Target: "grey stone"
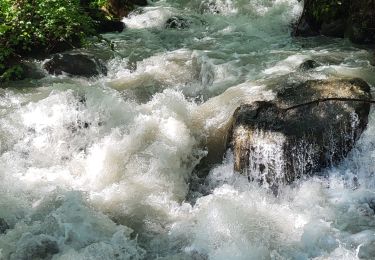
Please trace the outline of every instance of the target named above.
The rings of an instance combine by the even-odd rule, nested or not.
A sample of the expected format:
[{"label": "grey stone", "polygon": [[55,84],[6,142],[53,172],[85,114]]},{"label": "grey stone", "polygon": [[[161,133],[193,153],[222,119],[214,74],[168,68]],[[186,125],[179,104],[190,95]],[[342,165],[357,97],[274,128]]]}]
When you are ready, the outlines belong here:
[{"label": "grey stone", "polygon": [[94,58],[89,57],[88,55],[80,54],[56,54],[42,66],[46,69],[48,73],[55,75],[61,75],[62,73],[66,73],[72,75],[78,76],[89,77],[97,76],[100,74],[106,75],[107,71],[106,67],[98,60]]},{"label": "grey stone", "polygon": [[302,17],[296,26],[296,27],[294,30],[294,36],[303,37],[310,37],[319,35],[319,34],[318,30],[314,27],[313,23],[309,22],[309,19],[305,18],[307,17]]},{"label": "grey stone", "polygon": [[321,27],[321,34],[325,36],[334,37],[338,37],[343,38],[345,33],[346,27],[346,21],[343,19],[337,19],[339,20],[335,20],[328,23],[323,23]]},{"label": "grey stone", "polygon": [[174,17],[169,18],[166,23],[165,27],[171,29],[185,29],[189,27],[189,20],[188,22],[185,18],[178,16],[172,16]]},{"label": "grey stone", "polygon": [[302,71],[307,71],[314,68],[319,67],[320,65],[319,63],[313,60],[308,60],[304,61],[301,65],[300,63],[299,70]]},{"label": "grey stone", "polygon": [[290,183],[302,177],[311,175],[325,167],[333,166],[346,156],[367,125],[370,104],[365,102],[329,101],[314,103],[293,109],[287,110],[291,106],[324,98],[351,98],[368,100],[371,98],[369,86],[363,80],[357,79],[349,80],[314,80],[298,84],[290,85],[279,92],[275,101],[269,102],[262,101],[242,105],[234,112],[232,128],[229,134],[228,145],[234,152],[235,170],[248,175],[250,180],[254,180],[272,185],[276,185],[280,183]]}]

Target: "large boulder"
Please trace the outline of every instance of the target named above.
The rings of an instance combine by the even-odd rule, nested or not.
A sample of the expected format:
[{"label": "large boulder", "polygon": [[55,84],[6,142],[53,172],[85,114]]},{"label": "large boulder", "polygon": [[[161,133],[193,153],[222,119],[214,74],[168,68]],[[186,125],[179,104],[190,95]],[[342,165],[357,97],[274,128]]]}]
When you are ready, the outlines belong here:
[{"label": "large boulder", "polygon": [[43,65],[44,69],[46,69],[48,73],[55,75],[60,75],[64,73],[76,76],[90,77],[97,76],[101,74],[106,75],[107,71],[106,67],[98,60],[89,56],[82,54],[56,54]]},{"label": "large boulder", "polygon": [[322,35],[332,37],[347,37],[355,43],[364,44],[375,43],[375,10],[373,1],[363,0],[344,0],[340,1],[326,0],[304,0],[304,10],[300,19],[295,28],[294,33],[295,36],[313,36],[321,34]]},{"label": "large boulder", "polygon": [[351,0],[352,3],[347,25],[346,30],[346,35],[352,42],[360,44],[371,44],[375,43],[375,5],[374,1],[362,0]]},{"label": "large boulder", "polygon": [[307,60],[305,61],[301,64],[300,65],[298,69],[300,71],[306,71],[319,67],[320,65],[319,63],[313,60]]},{"label": "large boulder", "polygon": [[364,80],[356,79],[349,80],[315,80],[289,86],[278,93],[275,101],[269,102],[263,101],[242,105],[235,111],[231,130],[229,135],[228,144],[233,151],[235,163],[235,170],[248,175],[250,180],[255,180],[273,186],[283,183],[290,183],[296,179],[313,174],[323,168],[334,165],[347,155],[367,125],[370,106],[368,102],[330,100],[318,102],[311,102],[315,100],[330,98],[343,98],[367,100],[371,99],[370,88]]}]

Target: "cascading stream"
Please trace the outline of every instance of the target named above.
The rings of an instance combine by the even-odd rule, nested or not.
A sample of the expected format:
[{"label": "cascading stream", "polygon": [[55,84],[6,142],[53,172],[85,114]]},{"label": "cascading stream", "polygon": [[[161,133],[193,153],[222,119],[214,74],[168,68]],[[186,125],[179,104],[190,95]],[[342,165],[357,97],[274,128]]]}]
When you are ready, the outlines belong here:
[{"label": "cascading stream", "polygon": [[[375,159],[375,114],[371,110],[368,127],[346,159],[337,166],[309,179],[280,187],[277,198],[265,185],[249,183],[247,177],[233,172],[233,158],[229,153],[223,161],[210,168],[205,179],[197,179],[196,165],[207,155],[222,158],[226,134],[231,116],[240,103],[274,99],[276,91],[289,83],[308,80],[359,76],[371,85],[375,84],[374,67],[370,65],[371,53],[344,40],[323,38],[294,39],[290,36],[291,26],[298,18],[302,8],[298,0],[160,0],[135,11],[122,21],[128,26],[124,33],[103,35],[115,44],[116,53],[109,52],[105,46],[94,46],[81,52],[87,52],[107,61],[108,75],[89,79],[60,76],[47,76],[39,80],[10,83],[0,90],[0,259],[277,259],[372,259],[375,255]],[[274,160],[277,168],[279,158],[273,154],[278,145],[266,143],[259,132],[257,156],[253,158],[255,167],[264,160]],[[166,23],[172,16],[186,21],[186,28],[166,28]],[[301,63],[309,59],[317,61],[321,66],[305,71],[298,69]]]}]

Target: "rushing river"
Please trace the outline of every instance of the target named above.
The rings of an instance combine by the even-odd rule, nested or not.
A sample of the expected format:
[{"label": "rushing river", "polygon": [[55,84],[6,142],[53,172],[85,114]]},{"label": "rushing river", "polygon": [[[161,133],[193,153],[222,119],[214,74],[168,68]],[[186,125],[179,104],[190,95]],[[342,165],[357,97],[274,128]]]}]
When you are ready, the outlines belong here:
[{"label": "rushing river", "polygon": [[[104,35],[115,44],[115,52],[109,51],[107,46],[97,45],[82,51],[105,60],[109,71],[107,76],[89,79],[61,76],[11,83],[0,90],[0,217],[10,228],[0,236],[0,259],[182,259],[342,259],[375,258],[375,112],[370,112],[369,125],[348,157],[337,166],[317,176],[280,188],[277,198],[266,188],[248,182],[247,178],[234,172],[231,153],[211,167],[195,167],[208,152],[211,162],[223,157],[228,121],[240,103],[274,99],[276,89],[288,83],[316,79],[360,76],[375,87],[375,68],[369,64],[373,57],[370,51],[342,39],[316,38],[295,39],[291,37],[291,25],[297,21],[302,8],[298,0],[161,0],[137,10],[123,21],[128,27],[123,33]],[[165,22],[173,16],[184,19],[183,29],[165,28]],[[298,70],[298,66],[310,58],[323,65],[307,72]]]}]

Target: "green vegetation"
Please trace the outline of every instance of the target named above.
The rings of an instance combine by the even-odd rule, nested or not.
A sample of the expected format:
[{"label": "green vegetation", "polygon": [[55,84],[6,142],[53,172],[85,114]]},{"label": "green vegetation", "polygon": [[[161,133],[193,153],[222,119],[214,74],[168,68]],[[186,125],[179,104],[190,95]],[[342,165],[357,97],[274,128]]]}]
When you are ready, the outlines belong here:
[{"label": "green vegetation", "polygon": [[84,13],[79,0],[0,0],[0,18],[1,22],[0,27],[0,79],[5,80],[18,77],[22,69],[14,62],[21,55],[28,54],[36,50],[47,53],[55,49],[66,48],[80,44],[86,37],[95,33],[92,19]]},{"label": "green vegetation", "polygon": [[129,0],[120,0],[116,1],[110,0],[0,0],[0,81],[20,78],[23,69],[18,64],[20,58],[28,55],[43,54],[47,54],[53,52],[61,51],[80,46],[89,36],[98,35],[96,31],[98,20],[111,19],[111,15],[105,12],[110,7],[113,2],[119,3],[128,6]]},{"label": "green vegetation", "polygon": [[94,8],[100,8],[106,5],[107,4],[107,0],[97,0],[93,1],[90,1],[90,6]]}]

